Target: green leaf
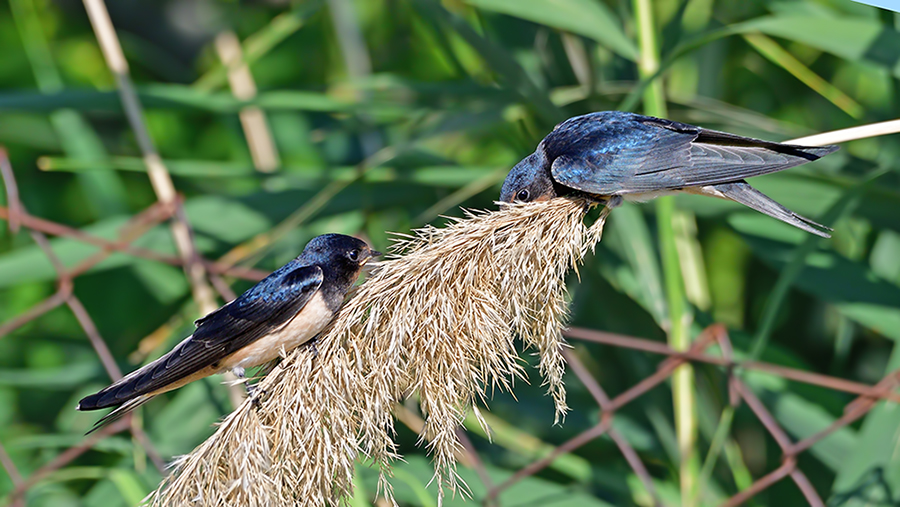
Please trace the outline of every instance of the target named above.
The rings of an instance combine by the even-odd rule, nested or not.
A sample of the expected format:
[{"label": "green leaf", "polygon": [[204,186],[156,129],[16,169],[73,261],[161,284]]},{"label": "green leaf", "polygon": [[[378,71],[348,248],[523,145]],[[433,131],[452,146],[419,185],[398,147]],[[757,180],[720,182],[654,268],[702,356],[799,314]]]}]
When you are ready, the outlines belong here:
[{"label": "green leaf", "polygon": [[781,47],[778,43],[762,34],[744,34],[744,39],[765,57],[786,70],[799,80],[854,118],[858,120],[862,118],[865,112],[863,107],[837,87],[821,77],[797,59],[788,51]]},{"label": "green leaf", "polygon": [[[151,403],[145,411],[144,420],[151,438],[160,453],[164,455],[175,455],[185,449],[191,449],[213,433],[215,429],[213,425],[218,419],[232,408],[227,400],[227,394],[222,375],[215,375],[187,385],[174,391],[169,402],[155,411]],[[179,428],[178,432],[170,431],[173,427]]]},{"label": "green leaf", "polygon": [[94,378],[99,372],[98,364],[91,362],[84,362],[72,363],[60,368],[34,369],[0,369],[0,385],[14,386],[20,388],[33,388],[53,390],[69,390],[74,386],[82,384]]},{"label": "green leaf", "polygon": [[29,113],[14,113],[0,113],[0,142],[12,146],[16,146],[24,148],[31,148],[43,151],[55,151],[61,149],[59,139],[45,115],[41,115]]},{"label": "green leaf", "polygon": [[[45,280],[54,279],[58,276],[43,251],[34,244],[11,251],[0,256],[0,287]],[[64,238],[55,238],[50,242],[54,252],[60,259],[64,265],[70,267],[98,252],[99,248],[74,239]],[[85,233],[110,240],[115,239],[119,230],[127,221],[127,217],[113,217],[95,223],[82,229]],[[161,228],[150,232],[134,244],[144,246],[149,239],[155,251],[168,254],[175,254],[174,246],[169,233]],[[130,264],[133,258],[122,253],[114,253],[95,266],[91,271],[104,270]]]},{"label": "green leaf", "polygon": [[[847,259],[832,252],[819,251],[808,256],[805,266],[793,282],[794,286],[820,300],[832,304],[843,314],[862,325],[900,342],[900,287],[880,279],[864,264]],[[755,238],[748,238],[748,243],[759,258],[779,271],[785,267],[793,250],[791,245],[781,242],[768,241]],[[745,215],[738,230],[750,231],[746,224],[758,222],[767,217],[760,215]],[[759,224],[760,229],[765,226]]]},{"label": "green leaf", "polygon": [[111,470],[110,475],[110,480],[114,483],[122,497],[128,505],[140,505],[142,501],[150,491],[142,482],[135,473],[124,469],[119,468]]},{"label": "green leaf", "polygon": [[[532,476],[521,480],[501,494],[499,499],[504,505],[508,504],[512,505],[522,501],[549,507],[611,507],[609,503],[595,497],[583,488],[567,486]],[[391,481],[396,499],[402,505],[432,505],[437,495],[437,486],[432,480],[434,469],[427,459],[418,455],[405,456],[404,462],[398,462],[394,468],[397,477]],[[473,470],[461,468],[457,470],[460,477],[468,486],[472,494],[471,501],[459,494],[453,495],[447,494],[443,500],[443,506],[464,507],[485,499],[487,491],[480,479]],[[486,471],[494,484],[500,484],[513,474],[509,471],[486,464]],[[376,490],[377,473],[371,469],[366,469],[366,474],[363,478],[369,489]]]},{"label": "green leaf", "polygon": [[[656,446],[656,442],[651,433],[642,425],[627,415],[621,414],[617,414],[613,421],[613,428],[617,430],[634,449],[638,451],[652,451]],[[599,412],[597,419],[599,422]]]},{"label": "green leaf", "polygon": [[[195,230],[227,243],[238,243],[268,229],[272,225],[267,217],[237,200],[213,195],[204,195],[185,202],[185,210]],[[46,256],[35,244],[17,249],[0,256],[0,287],[30,282],[50,280],[56,278],[56,273]],[[50,241],[54,251],[64,265],[70,267],[98,252],[99,248],[81,241],[67,238],[55,238]],[[145,248],[165,255],[174,255],[176,251],[168,228],[161,224],[133,242],[134,246]],[[80,230],[85,233],[113,241],[128,218],[114,217],[99,221]],[[140,259],[124,253],[114,253],[90,270],[99,271],[133,264]],[[198,236],[195,241],[199,251],[205,253],[211,251],[213,246],[209,239]],[[179,292],[178,287],[171,287],[172,292]],[[160,293],[161,297],[171,297]]]},{"label": "green leaf", "polygon": [[[542,441],[534,436],[517,428],[512,424],[487,411],[482,411],[482,415],[492,431],[490,436],[486,435],[479,422],[473,413],[469,412],[464,422],[465,429],[486,439],[490,439],[493,443],[525,457],[529,460],[537,460],[551,453],[556,447]],[[558,457],[547,467],[581,482],[587,481],[590,477],[591,472],[590,463],[582,458],[570,453],[565,453]]]},{"label": "green leaf", "polygon": [[147,260],[135,259],[132,265],[132,270],[145,287],[161,304],[166,305],[173,303],[189,292],[190,288],[184,274],[183,270],[169,265]]},{"label": "green leaf", "polygon": [[897,262],[900,257],[900,234],[890,230],[884,230],[879,233],[874,245],[872,247],[870,255],[870,264],[873,271],[880,277],[884,279],[895,283],[900,282],[900,263]]},{"label": "green leaf", "polygon": [[353,494],[347,501],[348,507],[371,507],[371,504],[368,500],[370,497],[366,487],[362,479],[363,474],[361,465],[357,464],[353,477]]},{"label": "green leaf", "polygon": [[[805,438],[825,429],[835,421],[835,417],[828,413],[822,406],[787,391],[778,395],[772,411],[779,423],[798,440]],[[846,460],[858,443],[855,433],[852,429],[845,427],[837,430],[811,447],[809,452],[834,471],[840,471]]]},{"label": "green leaf", "polygon": [[868,328],[875,332],[879,333],[900,343],[900,310],[895,306],[887,306],[883,305],[866,303],[845,302],[835,304],[838,310],[847,317]]},{"label": "green leaf", "polygon": [[[13,439],[9,443],[10,449],[64,449],[76,446],[84,442],[84,436],[82,433],[72,434],[59,434],[44,433],[35,435],[27,435]],[[92,446],[92,450],[119,454],[124,456],[133,453],[133,443],[129,440],[122,438],[114,437],[116,438],[104,438]]]},{"label": "green leaf", "polygon": [[768,17],[736,25],[732,28],[745,32],[757,30],[766,34],[802,43],[854,62],[864,60],[885,66],[896,76],[900,76],[900,33],[876,19],[867,19],[844,16],[839,17],[787,14]]},{"label": "green leaf", "polygon": [[415,6],[421,8],[428,16],[432,17],[453,30],[463,38],[474,50],[478,52],[491,69],[501,76],[509,88],[519,93],[530,102],[548,123],[556,124],[564,119],[562,112],[550,101],[546,93],[539,89],[528,75],[506,49],[496,44],[479,34],[467,23],[462,19],[450,13],[434,0],[423,0],[415,3]]},{"label": "green leaf", "polygon": [[[399,485],[406,486],[398,488],[398,498],[407,498],[410,500],[415,499],[416,504],[425,507],[434,507],[436,504],[433,494],[427,490],[427,485],[430,481],[430,479],[426,481],[424,477],[417,477],[417,474],[411,473],[408,469],[409,467],[398,467],[393,469],[394,478],[394,482]],[[420,468],[416,466],[416,471]]]},{"label": "green leaf", "polygon": [[[228,93],[199,91],[183,85],[163,84],[154,84],[137,88],[138,96],[145,108],[194,109],[222,113],[235,113],[247,105],[256,105],[264,109],[304,111],[337,112],[346,112],[357,108],[356,103],[336,99],[322,93],[290,90],[281,90],[261,93],[254,100],[245,102],[237,99]],[[0,111],[48,112],[63,108],[81,111],[91,111],[122,112],[118,95],[114,92],[108,92],[77,90],[65,90],[56,93],[12,92],[0,94]]]},{"label": "green leaf", "polygon": [[637,206],[626,203],[612,212],[604,232],[603,244],[618,255],[626,264],[617,266],[607,262],[599,263],[601,272],[613,285],[627,294],[651,314],[660,326],[668,320],[667,305],[662,286],[662,278],[657,254],[645,219]]},{"label": "green leaf", "polygon": [[621,56],[633,61],[637,60],[638,50],[635,44],[625,35],[621,23],[606,6],[603,2],[588,0],[464,0],[468,3],[485,10],[503,13],[537,23],[588,37],[604,45]]},{"label": "green leaf", "polygon": [[[438,186],[461,187],[471,183],[473,179],[484,178],[500,170],[508,170],[508,167],[472,165],[448,165],[434,166],[425,165],[416,167],[414,171],[404,168],[387,166],[370,169],[360,179],[364,182],[381,182],[404,181]],[[267,185],[273,186],[284,185],[291,188],[318,188],[326,181],[354,181],[359,178],[357,166],[329,166],[283,164],[284,174],[269,176]],[[253,176],[257,174],[251,163],[243,162],[206,160],[164,159],[167,168],[172,175],[203,178],[232,178],[238,176]],[[90,172],[98,168],[93,164],[69,158],[42,157],[38,159],[38,166],[45,171]],[[146,165],[141,157],[113,157],[109,163],[112,168],[125,171],[146,173]]]},{"label": "green leaf", "polygon": [[117,487],[109,477],[96,482],[86,493],[79,495],[80,502],[78,507],[134,507],[139,504],[131,504],[124,501],[121,496]]},{"label": "green leaf", "polygon": [[[872,506],[874,501],[886,505],[896,500],[887,496],[891,491],[896,492],[900,487],[900,461],[897,457],[900,453],[900,405],[889,402],[881,402],[866,416],[858,434],[856,444],[845,458],[837,473],[832,487],[833,501],[828,503],[848,507],[861,507]],[[886,371],[893,371],[900,368],[900,347],[895,346]]]},{"label": "green leaf", "polygon": [[[167,159],[163,161],[171,174],[186,177],[221,178],[254,175],[255,171],[250,162],[245,163],[228,161],[200,160],[177,160]],[[92,172],[97,170],[97,165],[87,161],[69,158],[47,157],[42,157],[37,160],[41,170],[49,171]],[[139,157],[114,157],[107,162],[111,168],[126,171],[146,173],[147,169],[145,162]]]},{"label": "green leaf", "polygon": [[227,243],[236,243],[268,230],[271,226],[270,221],[262,214],[235,200],[213,195],[207,195],[190,200],[190,206],[186,206],[186,213],[194,229],[207,234]]},{"label": "green leaf", "polygon": [[[304,3],[292,10],[274,17],[266,26],[246,39],[242,44],[243,61],[248,64],[255,62],[268,53],[275,47],[304,26],[308,18],[317,12],[324,2],[317,0]],[[227,69],[219,62],[213,69],[209,71],[196,81],[193,86],[200,90],[208,90],[223,86],[227,81]]]}]

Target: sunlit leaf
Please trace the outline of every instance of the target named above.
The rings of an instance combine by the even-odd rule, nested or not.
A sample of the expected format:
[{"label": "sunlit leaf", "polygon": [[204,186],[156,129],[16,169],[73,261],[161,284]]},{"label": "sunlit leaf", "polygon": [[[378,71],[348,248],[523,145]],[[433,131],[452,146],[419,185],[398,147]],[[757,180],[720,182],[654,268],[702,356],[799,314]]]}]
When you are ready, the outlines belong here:
[{"label": "sunlit leaf", "polygon": [[605,45],[620,55],[631,60],[636,60],[638,55],[637,47],[625,34],[621,23],[603,3],[589,0],[522,0],[511,2],[500,0],[465,0],[470,4],[485,10],[503,13],[591,38]]}]

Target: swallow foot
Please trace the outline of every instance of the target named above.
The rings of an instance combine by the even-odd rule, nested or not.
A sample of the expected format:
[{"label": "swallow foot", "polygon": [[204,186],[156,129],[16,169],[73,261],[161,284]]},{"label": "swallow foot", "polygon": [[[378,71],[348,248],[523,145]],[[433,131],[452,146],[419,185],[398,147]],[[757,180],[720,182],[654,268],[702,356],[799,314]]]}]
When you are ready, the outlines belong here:
[{"label": "swallow foot", "polygon": [[268,393],[258,386],[258,382],[253,384],[247,384],[246,387],[248,398],[250,399],[253,406],[258,409],[261,407],[261,401],[263,397]]},{"label": "swallow foot", "polygon": [[260,398],[267,393],[258,387],[258,382],[252,384],[247,380],[245,368],[241,367],[236,367],[232,369],[232,373],[240,380],[244,381],[247,397],[251,399],[252,404],[258,409],[260,405]]},{"label": "swallow foot", "polygon": [[586,208],[590,208],[597,205],[602,205],[606,208],[613,209],[611,208],[619,207],[624,201],[623,197],[619,195],[606,195],[602,196],[585,192],[573,192],[573,195],[580,197],[588,201]]}]

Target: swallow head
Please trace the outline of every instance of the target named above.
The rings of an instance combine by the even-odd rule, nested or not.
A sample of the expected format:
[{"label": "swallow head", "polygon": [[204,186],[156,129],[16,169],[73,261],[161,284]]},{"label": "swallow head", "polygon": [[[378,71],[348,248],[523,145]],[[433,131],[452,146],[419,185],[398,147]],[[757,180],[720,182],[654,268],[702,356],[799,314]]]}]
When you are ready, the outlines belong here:
[{"label": "swallow head", "polygon": [[326,234],[314,238],[307,245],[300,257],[312,263],[322,265],[328,265],[341,268],[348,271],[357,271],[371,259],[380,256],[381,252],[376,251],[363,241],[350,236],[339,234]]},{"label": "swallow head", "polygon": [[548,200],[556,196],[553,182],[550,171],[550,165],[542,155],[536,152],[516,164],[506,177],[501,189],[500,201],[509,203],[516,202],[531,202]]},{"label": "swallow head", "polygon": [[366,244],[360,241],[361,245],[357,247],[356,246],[348,248],[342,252],[347,262],[351,265],[362,267],[371,259],[382,255],[382,253],[372,249]]}]

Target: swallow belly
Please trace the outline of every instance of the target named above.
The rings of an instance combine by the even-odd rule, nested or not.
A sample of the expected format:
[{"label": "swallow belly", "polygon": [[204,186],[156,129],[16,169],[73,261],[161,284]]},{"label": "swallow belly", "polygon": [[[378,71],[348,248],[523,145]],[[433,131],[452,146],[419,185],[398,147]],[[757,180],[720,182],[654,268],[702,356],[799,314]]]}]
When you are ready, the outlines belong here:
[{"label": "swallow belly", "polygon": [[279,328],[260,338],[224,359],[221,363],[221,370],[228,370],[238,367],[247,368],[266,363],[279,357],[282,348],[287,352],[312,339],[323,329],[327,326],[334,314],[326,305],[320,293],[316,293],[300,311],[295,317]]},{"label": "swallow belly", "polygon": [[692,193],[698,195],[702,195],[714,197],[728,200],[729,198],[714,186],[708,185],[709,186],[693,187],[689,187],[684,189],[685,192]]},{"label": "swallow belly", "polygon": [[663,190],[658,190],[635,193],[622,194],[622,196],[626,201],[642,203],[664,196],[672,195],[678,193],[679,190],[672,190],[667,189]]}]

